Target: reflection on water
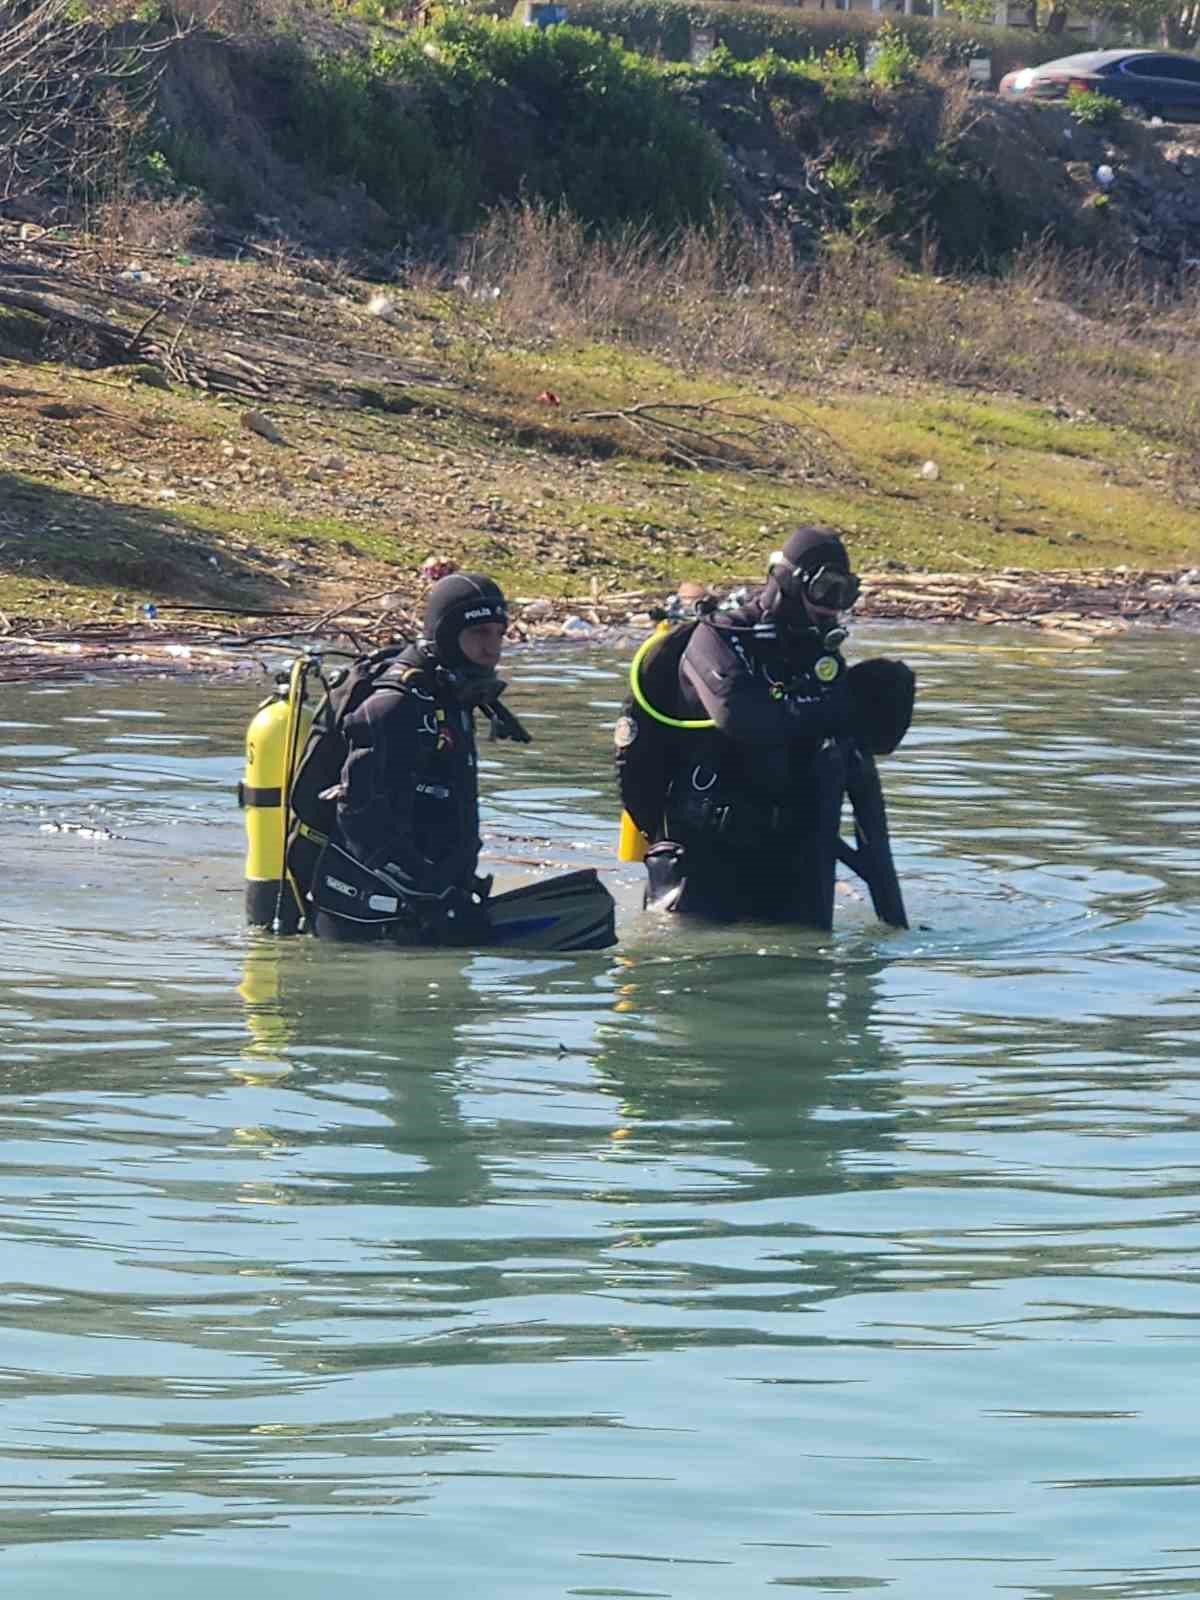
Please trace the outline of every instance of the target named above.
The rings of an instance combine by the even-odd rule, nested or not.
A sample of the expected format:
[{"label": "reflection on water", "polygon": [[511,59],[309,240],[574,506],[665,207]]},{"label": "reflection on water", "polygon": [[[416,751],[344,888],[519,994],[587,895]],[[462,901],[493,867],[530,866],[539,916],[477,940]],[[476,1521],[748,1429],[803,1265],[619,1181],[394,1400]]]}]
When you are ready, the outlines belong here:
[{"label": "reflection on water", "polygon": [[[638,911],[636,873],[613,872],[623,940],[616,951],[572,959],[331,949],[241,931],[240,823],[230,797],[254,687],[152,683],[7,690],[0,733],[6,982],[0,992],[0,1383],[0,1559],[14,1593],[59,1596],[76,1580],[106,1600],[137,1578],[170,1595],[327,1597],[345,1579],[362,1595],[733,1597],[766,1585],[924,1597],[1013,1593],[1078,1600],[1200,1592],[1200,1559],[1189,1516],[1199,1479],[1188,1399],[1197,1333],[1197,826],[1196,641],[1166,635],[1067,656],[1002,636],[902,628],[862,636],[919,668],[920,721],[885,773],[912,931],[882,931],[850,889],[833,937],[768,929],[686,931]],[[502,884],[550,865],[609,864],[615,830],[606,759],[620,683],[616,653],[560,649],[520,662],[511,697],[539,708],[533,750],[486,749],[487,843]]]}]

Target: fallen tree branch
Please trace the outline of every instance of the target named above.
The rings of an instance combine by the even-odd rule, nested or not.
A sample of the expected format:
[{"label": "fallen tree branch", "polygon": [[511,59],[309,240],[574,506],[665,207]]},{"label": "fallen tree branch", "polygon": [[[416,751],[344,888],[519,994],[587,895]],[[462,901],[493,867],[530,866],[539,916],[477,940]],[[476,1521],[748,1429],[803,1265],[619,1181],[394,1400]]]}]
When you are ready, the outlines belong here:
[{"label": "fallen tree branch", "polygon": [[[692,470],[711,467],[736,468],[747,471],[777,470],[785,460],[792,466],[804,451],[803,434],[789,423],[727,408],[723,401],[694,403],[643,401],[624,407],[578,411],[571,414],[571,421],[620,422],[658,445],[664,453]],[[814,452],[810,451],[811,465],[817,465]]]},{"label": "fallen tree branch", "polygon": [[[327,612],[302,631],[307,634],[316,634],[335,620],[360,610],[366,606],[382,601],[396,598],[395,586],[369,595],[358,597]],[[390,606],[384,609],[382,616],[389,616],[397,608]]]}]

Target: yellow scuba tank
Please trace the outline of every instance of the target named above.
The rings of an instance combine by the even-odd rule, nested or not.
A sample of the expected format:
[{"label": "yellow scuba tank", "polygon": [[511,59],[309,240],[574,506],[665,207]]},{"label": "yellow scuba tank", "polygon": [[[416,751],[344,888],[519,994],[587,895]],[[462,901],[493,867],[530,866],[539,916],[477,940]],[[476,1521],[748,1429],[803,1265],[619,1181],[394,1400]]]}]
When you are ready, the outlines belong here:
[{"label": "yellow scuba tank", "polygon": [[635,824],[627,811],[622,810],[620,820],[617,859],[623,863],[644,861],[649,842],[646,836]]},{"label": "yellow scuba tank", "polygon": [[247,923],[287,933],[297,932],[303,916],[300,898],[287,873],[285,859],[289,797],[298,755],[312,720],[312,710],[306,703],[305,691],[308,674],[318,666],[313,658],[301,657],[295,662],[286,677],[280,676],[275,693],[261,705],[247,728],[243,779],[238,786],[238,801],[244,813],[247,845],[245,864]]}]

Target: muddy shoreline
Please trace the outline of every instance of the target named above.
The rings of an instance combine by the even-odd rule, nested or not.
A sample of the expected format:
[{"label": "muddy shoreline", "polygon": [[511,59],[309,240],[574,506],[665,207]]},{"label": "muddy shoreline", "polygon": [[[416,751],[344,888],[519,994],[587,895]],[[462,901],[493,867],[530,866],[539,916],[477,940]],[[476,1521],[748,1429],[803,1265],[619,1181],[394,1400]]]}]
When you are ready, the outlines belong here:
[{"label": "muddy shoreline", "polygon": [[[0,635],[0,683],[37,682],[120,676],[215,676],[261,670],[262,654],[308,644],[362,651],[418,631],[422,591],[416,587],[409,595],[354,596],[338,609],[221,613],[164,607],[153,616],[73,625],[51,619],[10,618]],[[1117,569],[1105,572],[865,573],[855,621],[891,620],[1031,628],[1064,646],[1089,644],[1142,627],[1200,627],[1200,569],[1158,572]],[[512,601],[511,642],[594,641],[647,627],[667,597],[647,591],[599,592],[563,599],[515,595]],[[684,582],[679,589],[685,606],[702,590]]]}]

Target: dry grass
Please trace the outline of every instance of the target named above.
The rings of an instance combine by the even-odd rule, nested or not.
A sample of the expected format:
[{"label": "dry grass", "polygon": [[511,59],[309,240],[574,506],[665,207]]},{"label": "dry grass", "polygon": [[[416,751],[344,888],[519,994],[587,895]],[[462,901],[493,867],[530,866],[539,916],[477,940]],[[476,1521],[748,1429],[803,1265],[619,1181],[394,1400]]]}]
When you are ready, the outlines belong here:
[{"label": "dry grass", "polygon": [[582,340],[625,344],[663,357],[688,372],[718,368],[779,374],[792,366],[779,309],[797,287],[797,272],[786,236],[772,228],[757,234],[720,222],[710,230],[684,229],[665,244],[648,231],[627,229],[614,237],[592,239],[578,221],[543,207],[525,206],[497,212],[467,244],[460,259],[458,286],[487,303],[496,290],[496,316],[503,329],[516,338]]},{"label": "dry grass", "polygon": [[523,207],[497,213],[465,247],[455,282],[463,296],[486,308],[491,328],[518,343],[609,342],[643,351],[686,373],[735,373],[777,386],[820,379],[850,365],[981,392],[998,390],[1035,398],[1141,432],[1193,455],[1200,411],[1200,365],[1195,360],[1200,273],[1192,269],[1169,282],[1150,277],[1136,261],[1114,264],[1040,245],[1029,247],[1000,278],[946,278],[913,272],[878,241],[831,242],[813,263],[797,262],[783,230],[752,231],[729,224],[681,232],[665,244],[645,232],[628,231],[612,239],[592,239],[578,222],[541,207]]},{"label": "dry grass", "polygon": [[110,199],[97,206],[91,217],[91,237],[102,255],[111,259],[114,265],[123,257],[150,252],[174,255],[194,248],[207,226],[209,215],[207,206],[197,198],[183,196],[152,200],[134,193]]}]

